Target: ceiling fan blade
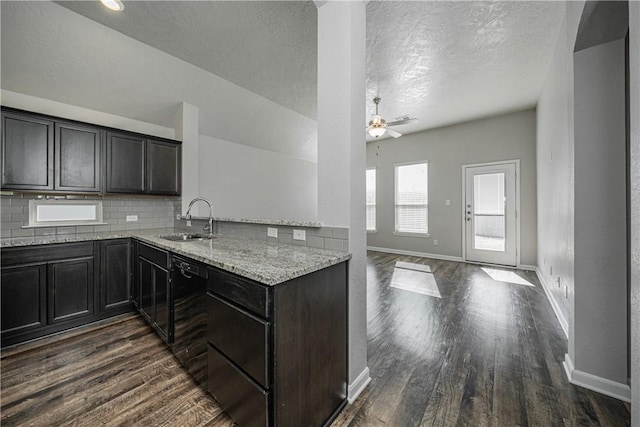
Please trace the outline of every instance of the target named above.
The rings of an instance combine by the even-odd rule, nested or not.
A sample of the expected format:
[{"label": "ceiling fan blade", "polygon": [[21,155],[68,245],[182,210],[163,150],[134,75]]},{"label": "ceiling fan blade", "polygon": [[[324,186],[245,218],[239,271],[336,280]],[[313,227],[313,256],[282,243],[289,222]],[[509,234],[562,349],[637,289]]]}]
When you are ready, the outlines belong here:
[{"label": "ceiling fan blade", "polygon": [[395,138],[402,136],[402,134],[394,130],[387,128],[386,131],[387,134]]},{"label": "ceiling fan blade", "polygon": [[402,125],[419,120],[416,118],[412,118],[407,116],[397,120],[387,123],[388,126],[395,126]]}]

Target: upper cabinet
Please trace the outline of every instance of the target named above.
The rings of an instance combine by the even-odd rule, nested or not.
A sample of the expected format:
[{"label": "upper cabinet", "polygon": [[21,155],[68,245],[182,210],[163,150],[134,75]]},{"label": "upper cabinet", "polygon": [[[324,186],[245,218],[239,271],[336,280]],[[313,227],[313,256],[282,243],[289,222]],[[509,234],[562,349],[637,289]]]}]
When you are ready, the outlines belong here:
[{"label": "upper cabinet", "polygon": [[35,116],[20,114],[15,114],[2,111],[2,147],[1,151],[2,161],[2,188],[20,190],[54,190],[53,172],[54,138],[54,122]]},{"label": "upper cabinet", "polygon": [[54,168],[55,174],[54,189],[59,190],[77,192],[101,192],[101,159],[102,133],[101,128],[60,122],[55,125],[55,163]]},{"label": "upper cabinet", "polygon": [[179,195],[181,187],[181,154],[180,145],[151,139],[148,138],[146,150],[146,164],[147,192],[153,194]]},{"label": "upper cabinet", "polygon": [[128,134],[107,132],[106,155],[106,193],[144,193],[145,189],[145,139]]},{"label": "upper cabinet", "polygon": [[2,147],[1,151],[2,189],[70,193],[105,193],[181,195],[181,147],[179,142],[167,140],[75,122],[14,110],[2,110]]}]

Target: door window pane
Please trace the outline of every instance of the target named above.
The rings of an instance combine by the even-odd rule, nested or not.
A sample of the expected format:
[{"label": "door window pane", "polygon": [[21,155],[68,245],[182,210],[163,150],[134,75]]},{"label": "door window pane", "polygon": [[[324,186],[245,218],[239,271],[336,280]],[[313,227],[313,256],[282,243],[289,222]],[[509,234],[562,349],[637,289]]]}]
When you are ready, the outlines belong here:
[{"label": "door window pane", "polygon": [[499,251],[503,252],[506,250],[505,239],[506,232],[505,215],[506,196],[505,195],[505,173],[500,173],[482,174],[474,175],[474,213],[473,217],[474,227],[474,248],[481,250]]}]

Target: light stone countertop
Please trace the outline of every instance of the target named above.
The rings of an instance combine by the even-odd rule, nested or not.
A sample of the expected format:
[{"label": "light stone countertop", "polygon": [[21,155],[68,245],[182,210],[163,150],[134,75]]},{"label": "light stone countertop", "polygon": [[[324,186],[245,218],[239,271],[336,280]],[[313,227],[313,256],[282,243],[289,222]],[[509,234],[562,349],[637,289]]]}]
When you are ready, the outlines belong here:
[{"label": "light stone countertop", "polygon": [[212,266],[225,270],[270,286],[278,284],[322,269],[349,260],[351,255],[343,252],[279,243],[225,236],[217,236],[210,240],[182,242],[169,241],[161,238],[162,235],[177,234],[174,229],[120,232],[95,233],[4,239],[0,243],[0,248],[19,247],[48,244],[127,238],[132,238]]},{"label": "light stone countertop", "polygon": [[[219,222],[245,223],[266,225],[285,226],[319,228],[323,226],[322,222],[308,221],[285,220],[263,219],[244,219],[236,218],[214,217],[211,220]],[[196,216],[192,216],[191,219],[198,220],[208,220],[208,217]],[[180,216],[180,219],[186,219],[186,216]]]}]

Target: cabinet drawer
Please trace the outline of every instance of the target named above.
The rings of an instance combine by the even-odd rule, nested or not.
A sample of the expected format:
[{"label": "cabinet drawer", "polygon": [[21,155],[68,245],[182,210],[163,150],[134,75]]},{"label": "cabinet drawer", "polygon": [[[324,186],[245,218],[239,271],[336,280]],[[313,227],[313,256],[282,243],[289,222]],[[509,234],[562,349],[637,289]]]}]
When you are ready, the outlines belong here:
[{"label": "cabinet drawer", "polygon": [[208,352],[208,388],[210,393],[233,419],[239,425],[245,427],[264,427],[268,425],[268,402],[269,394],[254,384],[241,372],[236,369],[226,358],[209,345]]},{"label": "cabinet drawer", "polygon": [[139,256],[143,257],[161,267],[168,269],[169,265],[168,258],[168,252],[153,247],[143,243],[139,243]]},{"label": "cabinet drawer", "polygon": [[207,304],[208,308],[208,341],[230,359],[240,368],[265,388],[269,387],[268,363],[269,347],[269,323],[237,308],[213,295],[209,295]]},{"label": "cabinet drawer", "polygon": [[1,256],[1,262],[3,267],[8,266],[51,261],[62,259],[69,259],[93,256],[94,248],[92,242],[85,243],[53,244],[50,245],[32,246],[9,248],[4,249],[0,252]]},{"label": "cabinet drawer", "polygon": [[223,271],[210,269],[209,274],[208,291],[219,295],[265,318],[269,317],[268,306],[268,287],[260,284]]}]

